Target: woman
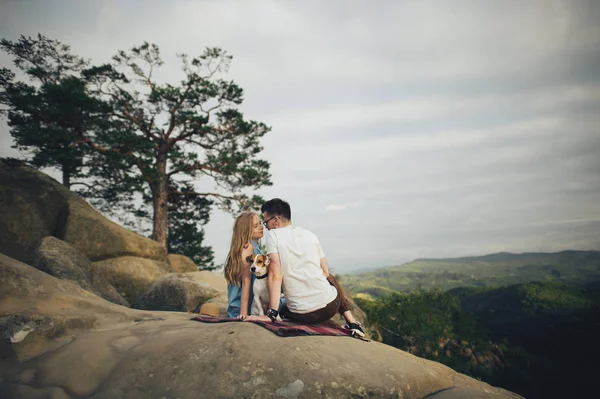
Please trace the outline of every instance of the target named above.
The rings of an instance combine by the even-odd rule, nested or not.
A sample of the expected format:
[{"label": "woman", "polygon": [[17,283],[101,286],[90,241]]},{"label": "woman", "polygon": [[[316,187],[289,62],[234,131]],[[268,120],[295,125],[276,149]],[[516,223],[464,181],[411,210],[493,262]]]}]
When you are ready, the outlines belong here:
[{"label": "woman", "polygon": [[234,224],[230,248],[225,264],[224,272],[228,285],[228,311],[229,317],[234,318],[246,319],[249,314],[253,298],[253,288],[254,276],[250,270],[250,265],[245,259],[252,254],[262,254],[258,242],[263,236],[263,226],[258,215],[252,212],[244,212],[237,217]]}]

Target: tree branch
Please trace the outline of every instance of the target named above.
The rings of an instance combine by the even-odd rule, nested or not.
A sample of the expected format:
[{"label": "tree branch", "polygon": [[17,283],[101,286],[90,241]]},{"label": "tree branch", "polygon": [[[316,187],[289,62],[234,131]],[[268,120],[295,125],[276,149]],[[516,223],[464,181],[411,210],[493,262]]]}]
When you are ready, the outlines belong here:
[{"label": "tree branch", "polygon": [[229,196],[217,193],[200,193],[193,191],[181,191],[173,190],[175,191],[170,191],[169,194],[176,195],[187,196],[185,195],[194,196],[205,196],[203,197],[209,196],[237,201],[239,197],[235,196]]},{"label": "tree branch", "polygon": [[168,173],[167,176],[171,176],[181,172],[202,171],[206,173],[205,171],[209,171],[218,173],[221,171],[219,170],[211,167],[207,165],[196,162],[197,163],[185,165],[182,167],[174,170]]}]

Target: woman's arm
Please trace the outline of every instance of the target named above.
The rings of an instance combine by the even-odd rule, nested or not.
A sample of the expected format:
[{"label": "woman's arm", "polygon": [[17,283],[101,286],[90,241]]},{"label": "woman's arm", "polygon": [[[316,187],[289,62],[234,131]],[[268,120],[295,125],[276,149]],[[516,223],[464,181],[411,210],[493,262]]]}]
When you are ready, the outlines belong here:
[{"label": "woman's arm", "polygon": [[243,249],[241,254],[242,258],[242,289],[240,303],[240,318],[244,319],[248,316],[249,312],[249,304],[251,281],[251,274],[249,264],[245,259],[253,253],[253,248],[251,244]]}]

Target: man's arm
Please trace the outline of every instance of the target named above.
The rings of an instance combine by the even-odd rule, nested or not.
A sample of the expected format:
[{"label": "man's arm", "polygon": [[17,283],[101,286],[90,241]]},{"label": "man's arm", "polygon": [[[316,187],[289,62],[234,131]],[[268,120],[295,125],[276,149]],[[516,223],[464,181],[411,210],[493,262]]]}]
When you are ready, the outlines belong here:
[{"label": "man's arm", "polygon": [[320,259],[320,266],[323,271],[323,273],[326,278],[330,276],[329,275],[328,265],[325,257],[324,257]]},{"label": "man's arm", "polygon": [[276,310],[278,310],[280,301],[281,294],[282,280],[282,273],[279,254],[277,253],[272,253],[268,255],[270,261],[269,268],[268,282],[269,298],[269,308]]}]

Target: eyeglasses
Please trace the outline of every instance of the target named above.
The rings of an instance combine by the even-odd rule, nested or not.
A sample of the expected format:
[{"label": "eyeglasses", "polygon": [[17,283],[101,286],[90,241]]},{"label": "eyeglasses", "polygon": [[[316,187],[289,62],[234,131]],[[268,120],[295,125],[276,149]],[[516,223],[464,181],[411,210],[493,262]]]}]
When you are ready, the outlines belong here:
[{"label": "eyeglasses", "polygon": [[262,222],[262,224],[263,224],[265,228],[269,228],[267,226],[268,222],[277,217],[278,216],[274,216]]}]

